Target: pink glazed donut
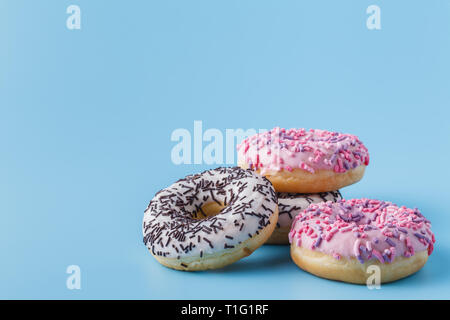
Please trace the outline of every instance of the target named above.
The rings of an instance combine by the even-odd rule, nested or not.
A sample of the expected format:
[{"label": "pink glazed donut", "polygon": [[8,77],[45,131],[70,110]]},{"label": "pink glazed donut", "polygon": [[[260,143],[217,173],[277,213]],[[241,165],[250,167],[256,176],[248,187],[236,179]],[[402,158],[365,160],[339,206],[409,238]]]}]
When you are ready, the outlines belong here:
[{"label": "pink glazed donut", "polygon": [[308,131],[304,129],[289,129],[275,128],[270,131],[254,135],[244,140],[238,147],[238,165],[245,169],[253,169],[270,180],[277,192],[306,193],[316,193],[336,190],[359,181],[363,177],[365,168],[369,163],[369,157],[368,150],[357,137],[353,135],[314,129]]},{"label": "pink glazed donut", "polygon": [[381,282],[391,282],[413,274],[423,267],[433,250],[435,239],[434,235],[431,231],[431,223],[416,209],[409,209],[404,206],[399,207],[389,202],[365,199],[354,199],[335,202],[330,201],[317,204],[312,204],[295,218],[289,236],[289,240],[291,244],[291,257],[300,268],[320,277],[352,283],[365,284],[370,274],[368,267],[375,265],[380,268]]}]

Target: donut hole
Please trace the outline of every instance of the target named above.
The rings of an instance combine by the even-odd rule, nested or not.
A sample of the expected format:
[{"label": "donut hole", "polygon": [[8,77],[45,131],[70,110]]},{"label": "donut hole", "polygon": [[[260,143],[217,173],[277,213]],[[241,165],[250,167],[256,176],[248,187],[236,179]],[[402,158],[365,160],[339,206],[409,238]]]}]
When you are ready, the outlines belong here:
[{"label": "donut hole", "polygon": [[214,216],[220,213],[222,209],[226,207],[224,204],[215,202],[213,201],[214,202],[209,202],[202,205],[199,210],[194,213],[193,219],[206,219],[206,218]]}]

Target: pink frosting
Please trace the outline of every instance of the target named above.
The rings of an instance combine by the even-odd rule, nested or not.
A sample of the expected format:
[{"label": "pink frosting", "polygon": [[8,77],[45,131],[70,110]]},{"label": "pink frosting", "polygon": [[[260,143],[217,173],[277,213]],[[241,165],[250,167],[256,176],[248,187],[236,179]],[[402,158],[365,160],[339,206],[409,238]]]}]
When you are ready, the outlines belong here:
[{"label": "pink frosting", "polygon": [[240,165],[245,164],[249,167],[255,170],[260,169],[261,174],[275,171],[301,169],[313,173],[318,169],[333,170],[338,173],[342,173],[359,166],[369,164],[369,157],[368,150],[358,138],[353,135],[314,129],[287,129],[277,127],[267,132],[257,134],[247,138],[238,145],[238,162]]},{"label": "pink frosting", "polygon": [[343,200],[336,202],[330,201],[316,204],[312,204],[295,218],[289,235],[289,241],[299,246],[331,255],[337,259],[342,257],[351,258],[356,258],[362,263],[368,260],[376,259],[383,263],[390,263],[398,256],[411,257],[417,252],[427,250],[429,256],[434,248],[435,238],[431,230],[431,223],[416,209],[409,209],[404,206],[399,207],[392,203],[378,200],[362,199]]}]

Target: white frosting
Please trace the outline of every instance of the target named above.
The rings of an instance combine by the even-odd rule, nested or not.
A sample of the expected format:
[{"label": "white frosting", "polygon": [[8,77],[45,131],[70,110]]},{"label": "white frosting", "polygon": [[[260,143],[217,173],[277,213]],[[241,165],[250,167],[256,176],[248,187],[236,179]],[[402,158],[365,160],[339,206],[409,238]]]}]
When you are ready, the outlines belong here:
[{"label": "white frosting", "polygon": [[277,193],[278,199],[279,212],[279,216],[278,220],[277,227],[290,227],[294,218],[302,211],[306,209],[310,204],[331,201],[335,202],[343,198],[338,189],[337,191],[325,192],[313,194],[306,194],[284,193]]},{"label": "white frosting", "polygon": [[[269,224],[269,218],[277,211],[277,199],[276,194],[270,182],[265,178],[250,170],[245,170],[238,167],[231,168],[219,168],[188,176],[156,194],[145,211],[143,222],[143,228],[144,242],[151,252],[155,255],[171,258],[180,258],[190,256],[197,256],[202,257],[206,254],[212,254],[232,248],[257,234]],[[217,202],[226,206],[218,214],[200,219],[202,205],[212,202]]]}]

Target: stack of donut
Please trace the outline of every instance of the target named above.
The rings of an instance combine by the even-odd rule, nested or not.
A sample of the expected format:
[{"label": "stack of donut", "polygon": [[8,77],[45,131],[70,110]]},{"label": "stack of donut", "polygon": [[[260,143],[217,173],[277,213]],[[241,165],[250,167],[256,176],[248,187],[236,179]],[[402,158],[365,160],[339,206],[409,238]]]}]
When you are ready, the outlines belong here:
[{"label": "stack of donut", "polygon": [[382,282],[394,281],[420,270],[433,250],[435,240],[430,223],[419,211],[377,200],[361,199],[343,200],[339,189],[357,182],[363,177],[365,168],[369,163],[368,150],[356,136],[322,130],[288,129],[276,128],[247,138],[238,147],[238,167],[216,169],[185,177],[157,193],[145,211],[143,226],[144,242],[154,257],[162,264],[171,268],[188,271],[220,268],[247,256],[263,244],[291,244],[291,258],[302,269],[321,277],[355,283],[365,283],[368,276],[367,267],[377,265],[380,269]]},{"label": "stack of donut", "polygon": [[290,130],[275,128],[273,130],[252,136],[244,140],[238,147],[238,165],[243,168],[249,168],[267,177],[272,183],[278,195],[279,215],[277,227],[268,242],[274,244],[289,244],[288,236],[294,217],[307,208],[310,204],[330,201],[335,202],[342,199],[339,189],[359,181],[362,177],[369,162],[369,155],[367,149],[356,136],[321,130],[290,129]]}]

